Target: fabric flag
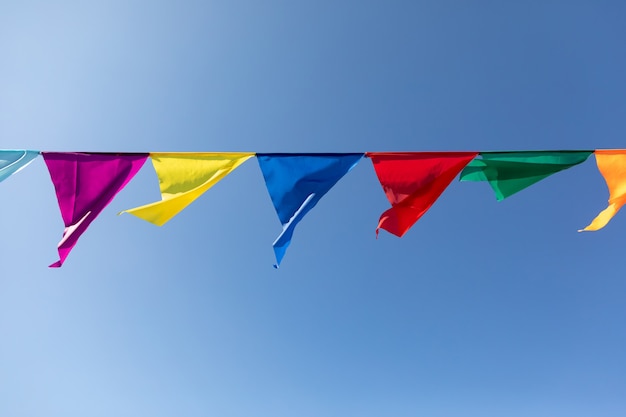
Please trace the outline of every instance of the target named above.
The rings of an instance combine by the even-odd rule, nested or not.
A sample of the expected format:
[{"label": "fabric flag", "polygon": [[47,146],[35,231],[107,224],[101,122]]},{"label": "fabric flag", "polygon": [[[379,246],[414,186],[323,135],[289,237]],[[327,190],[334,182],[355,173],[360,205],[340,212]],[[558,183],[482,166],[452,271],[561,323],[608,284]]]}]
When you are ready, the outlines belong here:
[{"label": "fabric flag", "polygon": [[58,245],[59,260],[49,267],[61,267],[70,252],[89,225],[112,200],[119,191],[123,189],[143,165],[149,154],[139,154],[67,153],[42,152],[43,156],[55,188],[58,201],[65,227],[62,239]]},{"label": "fabric flag", "polygon": [[587,231],[595,231],[604,227],[620,209],[626,202],[626,150],[596,150],[595,155],[597,166],[600,172],[604,178],[609,191],[608,207],[604,210],[586,227],[578,232]]},{"label": "fabric flag", "polygon": [[283,231],[273,244],[277,263],[273,266],[278,267],[291,241],[294,229],[298,223],[339,180],[357,164],[362,157],[363,153],[341,154],[327,154],[257,154],[257,159],[265,180],[268,191],[278,216],[283,226]]},{"label": "fabric flag", "polygon": [[161,201],[123,211],[119,214],[126,212],[159,226],[162,226],[205,192],[244,162],[255,154],[252,153],[151,153],[150,157],[159,180]]},{"label": "fabric flag", "polygon": [[544,179],[553,174],[584,162],[594,151],[523,151],[521,152],[480,152],[482,159],[476,159],[470,162],[460,174],[460,181],[488,181],[495,193],[498,202]]},{"label": "fabric flag", "polygon": [[0,182],[27,166],[30,162],[39,155],[39,151],[25,150],[0,150]]},{"label": "fabric flag", "polygon": [[381,228],[399,237],[403,236],[435,202],[455,177],[478,153],[474,152],[411,152],[409,153],[365,153],[371,160],[382,187],[392,207],[381,215],[376,231],[377,236]]}]

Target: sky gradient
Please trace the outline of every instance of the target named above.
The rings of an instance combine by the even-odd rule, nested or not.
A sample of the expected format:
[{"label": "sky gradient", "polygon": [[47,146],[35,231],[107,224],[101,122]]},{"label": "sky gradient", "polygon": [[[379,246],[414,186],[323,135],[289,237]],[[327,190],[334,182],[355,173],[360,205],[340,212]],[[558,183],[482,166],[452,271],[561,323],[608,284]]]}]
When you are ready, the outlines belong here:
[{"label": "sky gradient", "polygon": [[[275,270],[272,243],[282,229],[255,159],[249,160],[161,228],[120,212],[159,199],[158,183],[149,163],[95,220],[60,269],[50,270],[64,226],[43,158],[2,183],[3,271],[0,283],[0,416],[351,416],[624,416],[626,412],[625,278],[621,269],[626,213],[619,213],[603,231],[577,234],[606,206],[608,192],[591,156],[587,162],[556,174],[498,203],[488,183],[454,183],[401,240],[383,231],[375,238],[377,219],[389,206],[369,160],[364,159],[330,190],[298,226],[280,269]],[[309,152],[458,151],[625,148],[626,4],[616,1],[457,2],[453,1],[269,1],[0,2],[0,135],[4,148],[48,151]]]}]

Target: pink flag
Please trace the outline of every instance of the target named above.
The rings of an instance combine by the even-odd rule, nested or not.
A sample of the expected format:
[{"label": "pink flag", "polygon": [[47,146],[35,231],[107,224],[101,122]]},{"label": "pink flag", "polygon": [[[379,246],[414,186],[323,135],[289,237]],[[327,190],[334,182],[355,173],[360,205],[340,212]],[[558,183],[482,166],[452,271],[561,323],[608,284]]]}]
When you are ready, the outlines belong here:
[{"label": "pink flag", "polygon": [[100,153],[69,153],[41,152],[47,166],[56,191],[57,198],[65,226],[62,240],[58,244],[59,261],[54,263],[49,267],[60,267],[76,244],[78,239],[89,225],[137,173],[150,154],[144,153],[125,154],[119,153],[112,154]]}]

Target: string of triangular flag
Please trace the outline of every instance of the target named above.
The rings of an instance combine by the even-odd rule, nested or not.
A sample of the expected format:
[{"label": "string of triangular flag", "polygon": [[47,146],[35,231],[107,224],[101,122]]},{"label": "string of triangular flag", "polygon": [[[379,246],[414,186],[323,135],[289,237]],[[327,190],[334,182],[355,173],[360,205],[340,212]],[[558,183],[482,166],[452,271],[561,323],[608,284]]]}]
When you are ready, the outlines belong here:
[{"label": "string of triangular flag", "polygon": [[59,259],[49,267],[60,267],[87,228],[113,199],[133,178],[149,157],[159,181],[162,200],[122,211],[161,227],[222,179],[250,158],[256,157],[270,197],[283,229],[273,244],[276,260],[275,268],[279,266],[291,241],[296,226],[330,189],[365,157],[371,160],[376,174],[391,207],[380,216],[376,234],[382,229],[401,238],[420,219],[459,174],[460,181],[486,181],[493,188],[498,202],[554,174],[585,162],[593,153],[599,170],[605,180],[609,191],[608,206],[586,227],[578,231],[595,231],[604,227],[626,202],[626,149],[612,150],[513,151],[507,152],[378,152],[356,153],[179,153],[104,153],[44,152],[29,150],[0,150],[0,182],[24,168],[38,156],[42,155],[53,183],[65,228],[58,246]]}]

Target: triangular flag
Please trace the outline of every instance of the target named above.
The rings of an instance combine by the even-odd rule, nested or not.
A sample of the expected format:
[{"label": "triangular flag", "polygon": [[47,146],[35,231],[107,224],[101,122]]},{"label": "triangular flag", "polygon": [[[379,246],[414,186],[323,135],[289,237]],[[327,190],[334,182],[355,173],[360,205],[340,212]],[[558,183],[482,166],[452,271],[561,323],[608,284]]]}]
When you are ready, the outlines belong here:
[{"label": "triangular flag", "polygon": [[586,227],[580,231],[595,231],[604,227],[626,202],[626,150],[597,150],[594,152],[598,169],[603,176],[608,187],[609,193],[608,207],[604,210]]},{"label": "triangular flag", "polygon": [[460,174],[460,181],[488,181],[495,193],[498,201],[503,199],[546,178],[551,175],[586,161],[593,151],[522,151],[520,152],[480,152],[482,159],[476,159],[470,162]]},{"label": "triangular flag", "polygon": [[365,153],[371,159],[378,178],[392,207],[381,215],[376,233],[382,228],[399,237],[403,236],[410,228],[434,203],[460,171],[476,156],[478,152],[410,152],[406,153]]},{"label": "triangular flag", "polygon": [[25,167],[35,158],[39,155],[39,151],[25,150],[0,150],[0,181],[2,181]]},{"label": "triangular flag", "polygon": [[89,225],[135,175],[142,166],[149,154],[106,154],[84,153],[65,153],[43,152],[43,156],[55,188],[58,201],[65,227],[62,239],[58,245],[59,260],[49,267],[60,267],[63,263],[81,235]]},{"label": "triangular flag", "polygon": [[162,226],[205,192],[244,162],[255,154],[252,153],[151,153],[150,157],[159,180],[160,191],[162,200],[146,205],[122,211],[120,214],[126,212],[159,226]]},{"label": "triangular flag", "polygon": [[279,218],[283,226],[283,231],[273,244],[275,254],[277,262],[275,268],[279,265],[291,240],[295,226],[340,179],[357,164],[362,157],[363,153],[353,154],[257,154],[257,158],[266,183],[267,189]]}]

